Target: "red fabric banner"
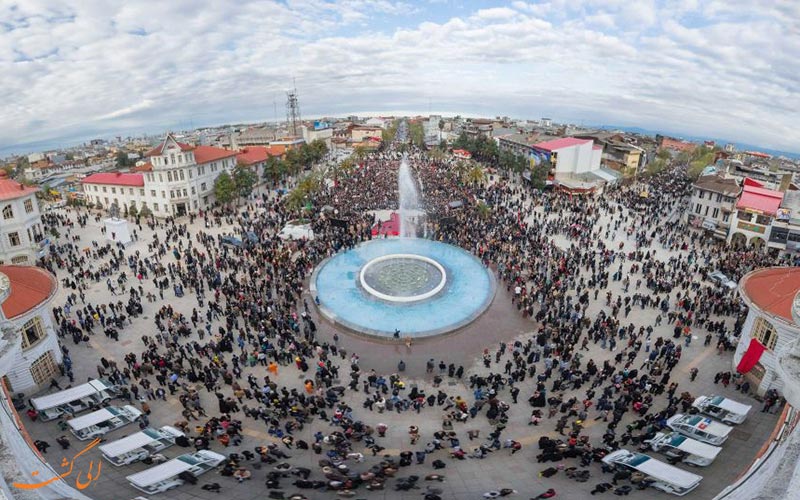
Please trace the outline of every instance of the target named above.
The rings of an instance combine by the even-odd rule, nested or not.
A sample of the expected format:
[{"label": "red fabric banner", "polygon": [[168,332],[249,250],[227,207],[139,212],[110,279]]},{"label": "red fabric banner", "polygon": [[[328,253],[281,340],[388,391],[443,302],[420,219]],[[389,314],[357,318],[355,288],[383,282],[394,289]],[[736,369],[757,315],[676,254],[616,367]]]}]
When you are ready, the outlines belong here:
[{"label": "red fabric banner", "polygon": [[765,348],[756,338],[751,338],[750,343],[745,353],[737,366],[737,372],[743,374],[749,372],[756,364],[759,360],[765,349]]}]

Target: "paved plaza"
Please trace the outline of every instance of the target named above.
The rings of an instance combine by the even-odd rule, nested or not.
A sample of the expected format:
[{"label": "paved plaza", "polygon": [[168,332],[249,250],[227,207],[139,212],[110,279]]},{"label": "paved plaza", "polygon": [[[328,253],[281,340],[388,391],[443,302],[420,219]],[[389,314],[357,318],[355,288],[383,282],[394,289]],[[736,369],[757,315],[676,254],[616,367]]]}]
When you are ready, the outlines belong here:
[{"label": "paved plaza", "polygon": [[[439,372],[439,361],[465,367],[461,380],[445,376],[441,388],[450,396],[460,396],[471,402],[474,394],[468,383],[470,375],[502,371],[516,340],[525,343],[538,331],[538,321],[521,315],[512,301],[514,290],[498,279],[497,293],[489,309],[475,321],[454,333],[410,343],[373,340],[341,330],[320,317],[313,306],[308,309],[317,327],[316,338],[319,342],[338,345],[340,373],[334,385],[347,386],[350,355],[358,353],[360,370],[387,375],[398,372],[398,362],[405,362],[405,371],[399,374],[408,390],[415,385],[426,394],[437,394],[433,379]],[[494,450],[485,458],[449,459],[447,449],[433,452],[424,464],[401,467],[396,477],[432,474],[431,461],[441,458],[448,466],[435,472],[446,476],[445,482],[418,481],[419,489],[397,492],[391,479],[381,491],[354,490],[354,498],[385,499],[420,499],[428,485],[441,489],[441,499],[480,499],[485,492],[508,487],[517,491],[511,498],[531,498],[553,487],[563,499],[595,498],[588,493],[600,482],[610,482],[612,476],[602,473],[598,463],[590,464],[591,478],[583,484],[567,478],[563,471],[549,478],[540,477],[539,472],[557,463],[537,463],[539,437],[564,438],[554,430],[558,416],[544,419],[537,427],[528,425],[532,408],[527,401],[536,390],[536,377],[528,377],[519,384],[519,403],[510,405],[508,422],[500,441],[510,438],[522,444],[521,450],[513,455],[509,449]],[[677,394],[688,390],[692,395],[717,394],[755,405],[745,423],[736,427],[716,461],[707,468],[680,467],[703,476],[702,484],[686,498],[710,499],[744,471],[773,430],[777,415],[760,412],[761,405],[751,397],[738,393],[733,385],[714,384],[714,373],[732,371],[730,351],[719,353],[715,341],[704,347],[705,330],[696,329],[671,377],[678,385]],[[125,367],[124,355],[144,350],[142,337],[155,335],[154,314],[165,304],[189,317],[199,300],[189,288],[183,297],[177,297],[169,287],[156,302],[143,301],[143,314],[121,330],[118,342],[108,338],[97,327],[89,343],[74,344],[68,337],[63,339],[74,362],[75,384],[96,376],[101,356]],[[388,455],[396,459],[401,451],[419,449],[432,439],[433,433],[442,429],[442,407],[380,413],[363,407],[366,395],[348,389],[342,398],[353,410],[353,417],[375,428],[380,422],[389,426],[385,437],[377,440],[384,449],[376,457],[361,443],[354,443],[354,451],[365,453],[365,463],[350,463],[351,470],[362,471]],[[212,471],[201,477],[197,485],[185,485],[153,498],[186,499],[267,499],[266,474],[274,465],[265,464],[254,472],[251,480],[241,483]],[[266,424],[236,412],[234,418],[242,420],[244,440],[240,446],[224,447],[212,440],[211,449],[226,455],[275,442],[291,456],[286,462],[313,470],[311,479],[324,479],[317,462],[324,457],[309,450],[286,449],[279,439],[268,434]],[[130,486],[124,477],[149,468],[141,463],[116,468],[104,460],[101,477],[82,493],[98,500],[133,498],[142,494]],[[62,452],[54,441],[61,433],[56,422],[28,422],[27,427],[33,438],[53,442],[46,456],[58,472],[62,456],[70,456],[83,445],[72,438],[72,449]],[[493,427],[481,416],[453,426],[465,451],[485,442]],[[177,396],[167,395],[166,401],[149,401],[151,426],[171,425],[183,418]],[[656,327],[657,309],[636,307],[621,322],[654,327],[652,338],[671,338],[673,325],[667,321]],[[302,393],[308,376],[291,364],[279,366],[274,382]],[[91,217],[86,228],[72,230],[80,247],[89,247],[92,241],[105,244],[100,222]],[[157,233],[163,242],[164,229],[156,227],[154,232],[143,225],[138,240],[125,249],[125,254],[149,255],[148,244]],[[581,354],[584,360],[593,359],[599,365],[614,358],[624,345],[620,344],[614,352],[592,341]],[[104,279],[91,283],[84,302],[99,304],[126,298],[111,296]],[[314,432],[331,433],[337,427],[315,418],[300,431],[294,431],[294,439],[314,443]],[[282,479],[280,490],[288,497],[298,491],[310,499],[336,498],[337,491],[300,490],[291,484],[296,478]],[[606,426],[592,407],[582,434],[589,436],[592,443],[600,443]],[[187,227],[193,240],[199,230],[213,235],[234,233],[234,226],[224,223],[207,229],[200,219]],[[621,230],[607,240],[607,247],[633,252],[635,242],[626,238]],[[211,417],[218,412],[215,394],[199,388],[202,404]],[[609,313],[603,291],[596,300],[591,300],[585,315],[593,319],[602,309]],[[631,492],[631,498],[664,499],[671,496],[649,488]],[[141,285],[146,293],[157,293],[151,279],[138,282],[127,269],[129,287]],[[76,467],[87,469],[89,461],[102,460],[96,448],[77,460]],[[106,435],[106,443],[137,431],[134,424]],[[665,260],[681,251],[667,250],[655,241],[651,246],[659,259]],[[260,379],[267,374],[264,366],[244,367],[243,380],[251,373]],[[409,445],[409,425],[418,426],[422,437],[416,446]],[[73,290],[61,286],[53,305],[62,305]],[[559,233],[551,241],[566,250],[574,241]],[[622,282],[611,280],[607,289],[615,296],[624,294]],[[587,388],[561,391],[565,400],[574,395],[581,401]],[[221,493],[206,491],[200,487],[214,481],[222,486]],[[164,452],[170,458],[194,449],[174,447]],[[179,263],[170,251],[160,261],[165,266]],[[542,206],[530,207],[529,197],[524,208],[532,214],[544,214]],[[618,429],[617,436],[634,417],[627,411]],[[666,395],[657,396],[654,411],[665,408]],[[677,225],[678,208],[662,224]],[[626,276],[636,261],[626,260],[621,268]],[[580,466],[578,458],[560,461],[567,467]],[[486,349],[493,361],[487,369],[482,360]],[[494,362],[501,343],[511,347]],[[639,354],[633,367],[640,368],[647,354]],[[467,436],[468,429],[481,431],[473,442]],[[499,395],[501,400],[511,402],[507,387]],[[688,380],[691,368],[700,370],[695,381]],[[426,371],[426,361],[435,360],[433,374]],[[59,213],[74,220],[75,213],[67,209]],[[215,318],[212,332],[225,323]],[[221,358],[230,359],[231,353],[218,353]],[[312,305],[314,298],[307,294],[304,298]],[[62,388],[68,384],[67,378],[60,378]],[[611,491],[596,496],[615,497]],[[62,269],[58,280],[69,277]],[[611,220],[603,214],[600,225]],[[188,219],[178,219],[178,224],[189,224]],[[229,385],[220,390],[230,396]],[[552,379],[546,382],[549,395]],[[544,363],[537,362],[538,374]],[[258,404],[245,399],[244,405]],[[654,458],[665,459],[652,451]],[[109,276],[114,281],[119,273]]]}]

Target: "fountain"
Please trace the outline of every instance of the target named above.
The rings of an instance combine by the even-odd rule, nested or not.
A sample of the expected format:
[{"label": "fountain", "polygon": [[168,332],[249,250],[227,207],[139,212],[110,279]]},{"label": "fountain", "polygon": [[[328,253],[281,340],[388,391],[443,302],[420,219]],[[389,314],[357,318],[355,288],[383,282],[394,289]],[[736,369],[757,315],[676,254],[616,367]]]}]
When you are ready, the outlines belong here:
[{"label": "fountain", "polygon": [[406,153],[403,154],[398,173],[398,193],[400,224],[399,236],[403,238],[416,237],[416,225],[413,218],[419,218],[420,210],[419,198],[415,181],[411,172]]},{"label": "fountain", "polygon": [[371,240],[326,259],[315,269],[310,281],[310,287],[322,315],[336,324],[356,332],[373,336],[391,338],[398,329],[402,337],[422,338],[453,331],[473,321],[488,308],[495,294],[495,281],[492,272],[470,253],[458,247],[417,237],[417,225],[425,216],[412,172],[404,152],[398,172],[398,203],[400,219],[399,238]]}]

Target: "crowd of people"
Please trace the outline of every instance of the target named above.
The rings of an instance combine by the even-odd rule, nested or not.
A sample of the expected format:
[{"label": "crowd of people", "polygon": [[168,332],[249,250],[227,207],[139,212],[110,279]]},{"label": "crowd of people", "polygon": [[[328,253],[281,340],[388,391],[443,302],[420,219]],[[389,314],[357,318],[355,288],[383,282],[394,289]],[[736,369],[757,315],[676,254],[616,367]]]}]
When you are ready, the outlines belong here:
[{"label": "crowd of people", "polygon": [[[686,348],[733,349],[747,311],[734,295],[702,278],[716,268],[736,279],[754,267],[778,263],[781,257],[728,248],[686,229],[679,221],[690,184],[680,166],[632,186],[611,187],[598,197],[567,196],[559,192],[539,191],[517,180],[502,177],[471,185],[454,172],[453,160],[435,160],[413,149],[407,158],[418,180],[430,224],[426,236],[470,250],[495,272],[522,317],[529,319],[532,333],[485,349],[476,365],[453,352],[452,359],[428,360],[426,373],[415,377],[363,368],[359,354],[339,347],[338,336],[321,335],[307,281],[313,269],[324,258],[372,237],[373,210],[397,209],[397,171],[403,154],[397,148],[372,154],[336,182],[324,186],[312,202],[314,240],[283,240],[277,235],[285,223],[309,213],[290,210],[275,192],[257,194],[243,208],[220,207],[197,215],[203,225],[171,219],[136,221],[136,238],[146,240],[146,251],[132,251],[114,243],[81,243],[79,234],[93,216],[77,209],[45,215],[45,222],[64,234],[42,264],[58,275],[69,294],[53,311],[65,355],[100,342],[134,340],[121,360],[97,356],[96,375],[120,385],[123,398],[144,406],[158,400],[167,404],[177,426],[187,434],[189,447],[220,450],[228,457],[221,474],[242,482],[255,478],[265,481],[269,498],[304,498],[303,489],[320,489],[351,497],[358,490],[422,488],[425,500],[442,498],[440,482],[458,461],[516,454],[529,446],[515,424],[527,424],[525,434],[538,431],[536,461],[575,465],[543,469],[543,478],[560,472],[581,483],[589,478],[589,466],[611,451],[627,445],[638,446],[664,428],[670,415],[691,410],[692,390],[674,375]],[[601,478],[591,494],[648,487],[645,480],[617,475]],[[228,245],[224,234],[255,235],[258,244]],[[298,466],[298,454],[317,454],[319,468]],[[487,499],[517,493],[501,484],[484,494]],[[637,310],[655,313],[654,324],[641,323]],[[419,429],[422,418],[437,422],[435,431]],[[586,431],[589,424],[604,426],[598,439]],[[213,480],[203,487],[214,492],[229,486]],[[101,288],[105,300],[89,299],[90,289]],[[698,332],[705,338],[704,346],[691,345]],[[247,436],[248,429],[261,437],[257,446]],[[189,301],[177,301],[178,290],[189,294]],[[477,212],[478,199],[491,209]],[[63,372],[73,381],[73,366]],[[601,358],[584,354],[603,351]]]}]

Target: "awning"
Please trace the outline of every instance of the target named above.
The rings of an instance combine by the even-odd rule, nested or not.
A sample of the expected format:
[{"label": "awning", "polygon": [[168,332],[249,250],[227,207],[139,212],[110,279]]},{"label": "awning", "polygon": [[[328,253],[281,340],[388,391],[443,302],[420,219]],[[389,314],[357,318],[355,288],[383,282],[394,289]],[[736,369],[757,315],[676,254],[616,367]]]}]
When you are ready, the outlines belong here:
[{"label": "awning", "polygon": [[756,338],[751,338],[750,343],[745,353],[736,368],[737,372],[744,374],[749,372],[758,362],[765,349],[765,348]]}]

